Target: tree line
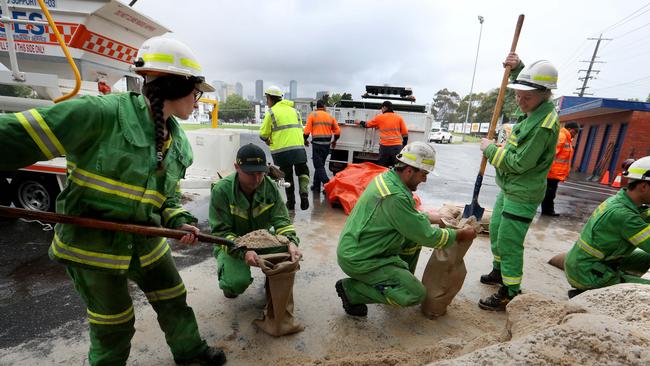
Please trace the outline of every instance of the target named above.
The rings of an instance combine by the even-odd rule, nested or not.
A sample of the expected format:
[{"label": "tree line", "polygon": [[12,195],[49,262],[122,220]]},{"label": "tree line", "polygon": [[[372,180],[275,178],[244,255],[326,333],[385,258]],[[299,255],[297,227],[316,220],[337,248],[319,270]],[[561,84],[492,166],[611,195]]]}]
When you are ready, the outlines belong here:
[{"label": "tree line", "polygon": [[[450,123],[460,123],[465,122],[468,106],[471,98],[471,106],[468,118],[468,123],[490,123],[493,114],[499,90],[498,87],[487,92],[474,93],[462,97],[456,92],[445,88],[436,92],[432,105],[431,112],[434,116],[435,120],[440,122],[444,128]],[[513,115],[517,108],[514,90],[510,89],[506,89],[505,99],[501,113],[505,122],[514,119]]]}]

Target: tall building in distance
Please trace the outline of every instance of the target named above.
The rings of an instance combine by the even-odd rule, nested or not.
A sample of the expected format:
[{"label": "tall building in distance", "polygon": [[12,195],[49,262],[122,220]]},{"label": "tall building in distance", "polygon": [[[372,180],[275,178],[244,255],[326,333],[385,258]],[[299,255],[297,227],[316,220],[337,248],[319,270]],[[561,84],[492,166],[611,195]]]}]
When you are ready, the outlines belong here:
[{"label": "tall building in distance", "polygon": [[244,93],[243,92],[243,87],[242,83],[238,81],[238,82],[235,83],[235,93],[240,96],[243,97]]},{"label": "tall building in distance", "polygon": [[326,95],[331,95],[330,91],[318,91],[316,94],[316,99],[319,100],[324,99],[322,98]]},{"label": "tall building in distance", "polygon": [[218,80],[213,80],[212,85],[216,90],[215,91],[216,96],[219,101],[223,101],[225,100],[225,96],[223,91],[225,83],[224,81]]},{"label": "tall building in distance", "polygon": [[263,101],[264,99],[264,97],[263,92],[264,94],[263,80],[256,80],[255,83],[255,99],[258,101]]},{"label": "tall building in distance", "polygon": [[291,80],[289,89],[290,97],[289,99],[294,99],[298,98],[297,87],[297,81],[295,80]]}]

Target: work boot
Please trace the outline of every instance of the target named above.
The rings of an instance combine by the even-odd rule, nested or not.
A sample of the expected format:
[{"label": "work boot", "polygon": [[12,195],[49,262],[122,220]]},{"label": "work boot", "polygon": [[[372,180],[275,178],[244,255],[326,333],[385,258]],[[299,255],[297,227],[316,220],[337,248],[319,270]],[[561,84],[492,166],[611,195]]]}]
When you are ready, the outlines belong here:
[{"label": "work boot", "polygon": [[343,307],[345,311],[348,315],[362,317],[367,315],[368,310],[366,304],[351,304],[346,295],[342,283],[343,280],[338,280],[335,285],[336,290],[339,297],[341,298]]},{"label": "work boot", "polygon": [[570,299],[584,292],[586,290],[576,289],[575,288],[568,291],[568,295],[569,299]]},{"label": "work boot", "polygon": [[502,285],[502,278],[501,273],[499,269],[495,269],[493,268],[491,272],[489,274],[483,275],[480,278],[480,282],[485,284],[496,285]]},{"label": "work boot", "polygon": [[290,211],[294,210],[295,208],[295,201],[287,201],[286,204],[287,209]]},{"label": "work boot", "polygon": [[308,193],[306,192],[301,192],[300,195],[300,206],[301,210],[307,210],[309,207]]},{"label": "work boot", "polygon": [[542,212],[541,215],[553,217],[557,217],[561,215],[560,214],[552,211],[553,212]]},{"label": "work boot", "polygon": [[495,311],[505,311],[507,304],[515,297],[509,295],[508,286],[501,286],[497,292],[490,296],[486,298],[479,300],[478,304],[481,309]]},{"label": "work boot", "polygon": [[233,299],[238,297],[238,294],[232,293],[226,290],[223,290],[223,293],[226,298]]},{"label": "work boot", "polygon": [[198,355],[193,358],[184,360],[175,360],[176,364],[181,365],[190,365],[194,364],[208,366],[220,366],[226,364],[226,358],[225,354],[222,349],[214,347],[209,347],[204,351]]},{"label": "work boot", "polygon": [[316,193],[320,193],[321,191],[320,184],[318,185],[312,185],[310,188],[312,192]]}]

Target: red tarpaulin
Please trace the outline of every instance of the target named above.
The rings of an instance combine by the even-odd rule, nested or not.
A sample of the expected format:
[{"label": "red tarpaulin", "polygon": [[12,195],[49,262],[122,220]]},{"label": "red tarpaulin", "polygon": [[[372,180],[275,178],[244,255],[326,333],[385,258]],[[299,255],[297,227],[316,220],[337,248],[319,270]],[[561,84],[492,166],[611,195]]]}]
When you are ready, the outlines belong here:
[{"label": "red tarpaulin", "polygon": [[[350,164],[342,171],[338,173],[324,186],[327,196],[328,201],[332,204],[338,203],[342,206],[346,214],[350,213],[361,195],[369,183],[378,175],[387,171],[387,168],[370,162],[355,164]],[[418,197],[414,195],[417,206],[421,205]]]}]

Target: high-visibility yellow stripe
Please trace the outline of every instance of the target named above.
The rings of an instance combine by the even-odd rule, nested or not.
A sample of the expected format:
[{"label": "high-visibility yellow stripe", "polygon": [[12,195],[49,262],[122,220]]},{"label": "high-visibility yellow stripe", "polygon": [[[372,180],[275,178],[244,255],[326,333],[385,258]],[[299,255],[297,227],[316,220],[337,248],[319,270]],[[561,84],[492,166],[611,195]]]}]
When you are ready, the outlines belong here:
[{"label": "high-visibility yellow stripe", "polygon": [[122,324],[127,322],[134,318],[134,310],[132,305],[127,310],[121,313],[108,315],[106,314],[101,314],[93,312],[89,309],[87,309],[88,319],[90,323],[98,324],[103,325],[113,325]]},{"label": "high-visibility yellow stripe", "polygon": [[252,210],[253,216],[253,217],[257,217],[259,216],[266,211],[271,208],[275,205],[275,203],[271,203],[265,205],[263,204],[257,207],[256,207]]},{"label": "high-visibility yellow stripe", "polygon": [[493,255],[495,261],[497,262],[501,262],[501,257],[499,256]]},{"label": "high-visibility yellow stripe", "polygon": [[380,184],[384,189],[387,195],[391,193],[389,189],[386,184],[385,179],[384,181],[383,175],[381,175],[379,176]]},{"label": "high-visibility yellow stripe", "polygon": [[412,247],[403,249],[400,253],[402,255],[412,255],[422,248],[421,244],[416,246]]},{"label": "high-visibility yellow stripe", "polygon": [[159,62],[173,64],[174,62],[174,56],[170,54],[162,54],[158,53],[156,54],[143,54],[142,57],[144,61],[151,62]]},{"label": "high-visibility yellow stripe", "polygon": [[557,120],[557,113],[553,110],[547,115],[545,119],[541,125],[541,127],[548,128],[552,127],[553,125]]},{"label": "high-visibility yellow stripe", "polygon": [[499,154],[498,160],[496,160],[495,164],[492,165],[496,168],[500,167],[501,164],[506,154],[506,150],[502,148],[499,148],[500,156]]},{"label": "high-visibility yellow stripe", "polygon": [[145,267],[154,263],[167,253],[170,249],[168,244],[166,238],[161,238],[159,243],[152,251],[147,254],[140,257],[141,267]]},{"label": "high-visibility yellow stripe", "polygon": [[434,246],[435,248],[439,248],[444,246],[446,244],[449,237],[449,233],[447,229],[439,229],[440,231],[440,238],[436,244]]},{"label": "high-visibility yellow stripe", "polygon": [[202,69],[198,62],[195,61],[190,59],[185,58],[181,58],[180,61],[181,64],[185,66],[193,68],[199,71]]},{"label": "high-visibility yellow stripe", "polygon": [[636,246],[640,245],[642,243],[649,238],[650,238],[650,225],[647,226],[647,227],[637,233],[633,236],[628,239],[629,242]]},{"label": "high-visibility yellow stripe", "polygon": [[603,259],[605,256],[602,252],[595,248],[594,248],[590,245],[580,238],[577,242],[577,245],[584,251],[594,257],[595,257],[599,259]]},{"label": "high-visibility yellow stripe", "polygon": [[146,296],[150,303],[151,302],[160,301],[172,299],[181,296],[186,293],[186,288],[182,282],[179,284],[171,288],[153,291],[145,293]]},{"label": "high-visibility yellow stripe", "polygon": [[66,154],[65,149],[49,127],[38,111],[34,109],[29,110],[29,112],[36,120],[41,127],[44,133],[48,136],[50,141],[54,144],[58,153],[58,156],[62,156]]},{"label": "high-visibility yellow stripe", "polygon": [[55,157],[49,150],[33,128],[29,123],[25,117],[20,113],[14,113],[16,117],[23,126],[27,132],[48,160]]},{"label": "high-visibility yellow stripe", "polygon": [[163,223],[166,224],[174,217],[182,213],[188,212],[184,209],[180,208],[165,208],[162,213]]},{"label": "high-visibility yellow stripe", "polygon": [[284,227],[276,229],[276,234],[279,235],[283,234],[289,231],[295,231],[295,229],[294,225],[289,225]]},{"label": "high-visibility yellow stripe", "polygon": [[397,303],[393,301],[387,296],[385,296],[386,300],[388,304],[394,306],[400,307],[402,306]]},{"label": "high-visibility yellow stripe", "polygon": [[73,247],[61,241],[57,234],[55,234],[52,243],[51,248],[55,256],[64,259],[83,264],[110,269],[120,269],[124,270],[128,269],[131,260],[131,256],[122,256],[107,254],[85,250]]},{"label": "high-visibility yellow stripe", "polygon": [[533,80],[538,81],[542,81],[557,82],[558,78],[557,76],[545,75],[533,75],[532,78]]},{"label": "high-visibility yellow stripe", "polygon": [[502,273],[502,280],[504,284],[509,285],[516,285],[521,283],[522,277],[514,277],[504,276]]},{"label": "high-visibility yellow stripe", "polygon": [[379,183],[379,177],[377,177],[373,180],[381,196],[384,197],[388,194],[386,193],[385,193]]},{"label": "high-visibility yellow stripe", "polygon": [[248,215],[246,211],[240,208],[235,205],[230,205],[230,210],[231,214],[239,217],[243,219],[248,220]]}]

